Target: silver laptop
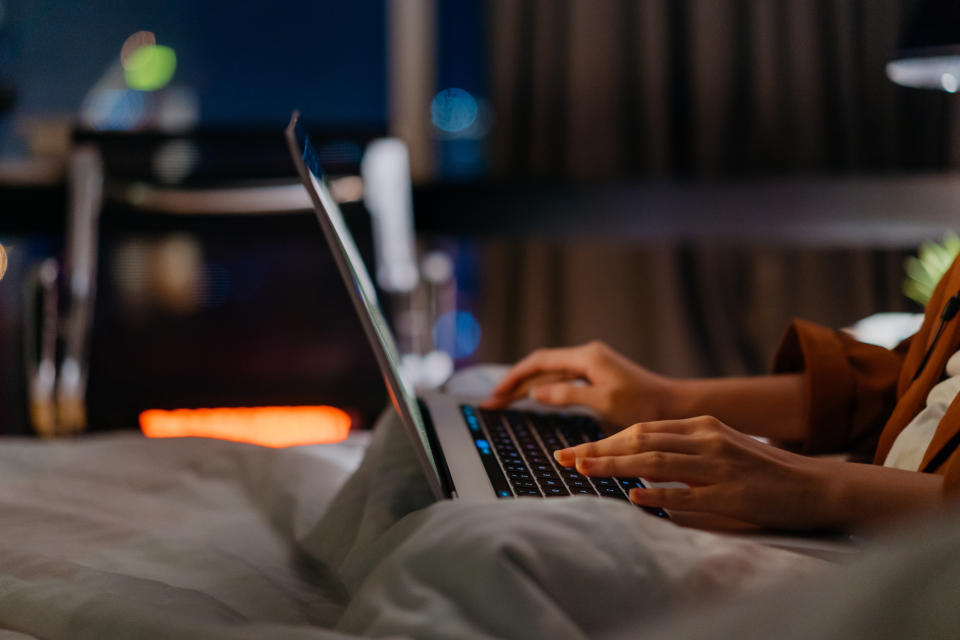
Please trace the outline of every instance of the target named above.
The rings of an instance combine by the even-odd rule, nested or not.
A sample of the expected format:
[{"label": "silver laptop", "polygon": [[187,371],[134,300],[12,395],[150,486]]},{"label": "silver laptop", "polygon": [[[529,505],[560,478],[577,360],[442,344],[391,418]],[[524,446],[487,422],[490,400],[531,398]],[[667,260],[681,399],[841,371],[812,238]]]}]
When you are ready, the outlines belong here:
[{"label": "silver laptop", "polygon": [[[585,412],[556,413],[542,410],[533,403],[503,411],[489,411],[477,407],[478,398],[460,397],[440,392],[429,392],[417,397],[403,377],[395,341],[379,307],[376,291],[338,206],[328,190],[317,154],[295,111],[285,132],[291,155],[311,199],[321,227],[384,377],[389,396],[399,415],[429,483],[437,498],[510,499],[521,497],[547,498],[575,495],[589,495],[626,501],[629,488],[647,486],[638,478],[589,478],[555,463],[553,450],[604,437],[598,423]],[[662,509],[649,509],[661,517],[668,517]]]}]

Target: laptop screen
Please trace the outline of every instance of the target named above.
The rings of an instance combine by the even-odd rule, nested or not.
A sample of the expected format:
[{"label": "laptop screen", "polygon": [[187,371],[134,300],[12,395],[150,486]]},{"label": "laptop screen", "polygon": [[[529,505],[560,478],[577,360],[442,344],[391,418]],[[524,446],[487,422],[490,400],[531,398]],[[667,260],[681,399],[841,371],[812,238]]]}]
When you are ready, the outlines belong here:
[{"label": "laptop screen", "polygon": [[[440,482],[440,474],[431,451],[425,424],[415,396],[408,383],[401,375],[399,354],[391,332],[380,309],[375,288],[338,206],[327,187],[319,158],[306,133],[295,114],[291,124],[298,152],[309,179],[307,186],[315,202],[319,202],[321,210],[316,211],[342,274],[357,295],[351,295],[359,314],[363,314],[368,320],[364,324],[381,368],[393,404],[402,417],[409,416],[421,442],[426,461],[430,465],[438,486]],[[344,264],[350,273],[344,273]],[[324,224],[324,217],[330,224]]]}]

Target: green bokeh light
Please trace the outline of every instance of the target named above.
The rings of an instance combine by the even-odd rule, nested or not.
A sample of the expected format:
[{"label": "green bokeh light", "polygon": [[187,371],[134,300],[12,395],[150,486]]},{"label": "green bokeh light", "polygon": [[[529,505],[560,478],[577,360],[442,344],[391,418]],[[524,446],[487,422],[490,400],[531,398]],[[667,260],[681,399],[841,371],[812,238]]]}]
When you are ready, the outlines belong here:
[{"label": "green bokeh light", "polygon": [[176,68],[176,54],[170,47],[159,45],[148,45],[139,48],[129,56],[124,65],[124,77],[127,84],[132,89],[144,91],[154,91],[162,88],[170,82]]}]

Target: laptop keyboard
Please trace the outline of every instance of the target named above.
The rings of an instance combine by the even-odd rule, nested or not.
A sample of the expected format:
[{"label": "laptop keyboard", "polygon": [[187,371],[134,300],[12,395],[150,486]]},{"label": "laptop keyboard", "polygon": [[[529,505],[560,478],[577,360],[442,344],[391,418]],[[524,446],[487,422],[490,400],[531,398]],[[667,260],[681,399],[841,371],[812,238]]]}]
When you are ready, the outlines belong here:
[{"label": "laptop keyboard", "polygon": [[[595,420],[587,416],[509,410],[503,411],[490,411],[462,404],[460,408],[494,489],[500,498],[523,497],[560,497],[574,495],[594,495],[627,501],[630,488],[646,486],[637,478],[587,477],[573,469],[560,466],[553,457],[553,451],[586,442],[602,439],[605,435]],[[661,517],[668,517],[662,509],[644,508]]]}]

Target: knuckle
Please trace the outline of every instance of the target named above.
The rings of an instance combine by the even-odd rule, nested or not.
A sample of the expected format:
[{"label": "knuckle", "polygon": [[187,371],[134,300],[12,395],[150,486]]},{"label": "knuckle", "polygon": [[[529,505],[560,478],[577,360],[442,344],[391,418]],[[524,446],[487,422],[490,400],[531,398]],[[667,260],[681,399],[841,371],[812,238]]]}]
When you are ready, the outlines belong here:
[{"label": "knuckle", "polygon": [[679,503],[685,506],[689,506],[694,504],[696,498],[694,493],[692,489],[688,488],[678,489],[676,496]]},{"label": "knuckle", "polygon": [[652,471],[660,471],[666,466],[666,457],[664,453],[659,451],[652,451],[647,454],[647,464]]},{"label": "knuckle", "polygon": [[706,450],[712,452],[719,452],[724,448],[725,440],[721,434],[716,432],[710,432],[702,437]]},{"label": "knuckle", "polygon": [[601,341],[595,340],[587,344],[587,350],[588,356],[592,361],[597,362],[604,358],[608,350],[607,345]]},{"label": "knuckle", "polygon": [[697,426],[708,431],[717,431],[722,425],[718,419],[713,416],[707,415],[703,415],[696,418],[696,422]]},{"label": "knuckle", "polygon": [[648,436],[640,429],[635,429],[631,435],[632,443],[633,447],[637,450],[643,450],[648,440]]}]

